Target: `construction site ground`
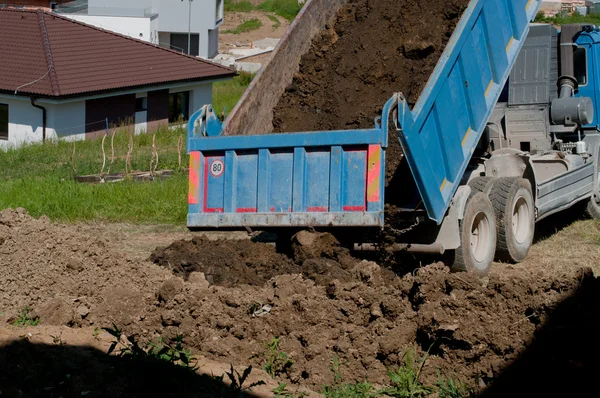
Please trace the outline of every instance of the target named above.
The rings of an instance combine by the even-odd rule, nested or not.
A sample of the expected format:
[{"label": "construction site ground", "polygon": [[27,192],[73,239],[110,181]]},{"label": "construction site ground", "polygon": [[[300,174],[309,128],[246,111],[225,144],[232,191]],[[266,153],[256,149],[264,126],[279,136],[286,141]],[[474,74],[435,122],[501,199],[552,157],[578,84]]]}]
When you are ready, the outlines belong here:
[{"label": "construction site ground", "polygon": [[[521,265],[495,264],[491,275],[483,280],[464,273],[451,274],[441,263],[416,262],[400,257],[382,266],[349,253],[329,234],[303,232],[293,240],[289,254],[277,253],[273,244],[256,242],[262,235],[243,232],[192,233],[177,227],[95,223],[68,225],[30,217],[24,210],[0,211],[0,323],[0,390],[6,396],[40,396],[49,391],[59,394],[46,396],[142,396],[158,386],[147,382],[171,373],[164,396],[212,396],[215,380],[151,363],[136,368],[105,354],[114,338],[102,329],[116,327],[140,344],[180,336],[198,360],[199,373],[221,376],[232,365],[241,372],[251,364],[255,367],[247,384],[262,380],[268,384],[252,389],[252,393],[268,397],[279,382],[289,383],[288,391],[306,391],[314,396],[336,382],[331,362],[337,357],[341,363],[339,374],[345,383],[367,381],[383,387],[388,382],[387,371],[402,365],[406,351],[428,356],[422,374],[423,382],[435,383],[440,374],[454,375],[476,390],[488,386],[487,396],[503,396],[517,387],[535,394],[548,387],[554,392],[569,388],[582,393],[590,391],[598,350],[593,343],[600,321],[600,285],[594,274],[600,272],[600,223],[581,219],[573,211],[544,220],[529,256]],[[266,360],[265,345],[279,337],[279,350],[287,354],[292,365],[283,367],[274,379],[262,370]],[[26,307],[38,326],[14,326]],[[531,384],[538,377],[555,378],[564,382]]]}]

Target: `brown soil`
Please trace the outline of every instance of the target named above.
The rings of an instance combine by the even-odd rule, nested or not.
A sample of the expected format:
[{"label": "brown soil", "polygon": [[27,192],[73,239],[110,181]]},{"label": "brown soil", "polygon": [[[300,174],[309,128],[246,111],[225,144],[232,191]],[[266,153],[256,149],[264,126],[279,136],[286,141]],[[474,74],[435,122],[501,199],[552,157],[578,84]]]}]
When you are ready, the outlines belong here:
[{"label": "brown soil", "polygon": [[[570,383],[552,384],[552,388],[567,387],[581,392],[590,386],[584,379],[598,370],[593,335],[599,328],[599,284],[589,270],[511,267],[484,280],[465,274],[452,274],[443,266],[434,264],[400,277],[375,263],[352,258],[330,235],[305,232],[295,237],[290,260],[275,252],[271,246],[248,241],[214,242],[198,238],[157,250],[152,257],[169,268],[124,256],[110,239],[90,235],[83,227],[52,224],[46,219],[35,220],[22,211],[0,211],[0,267],[4,275],[0,280],[0,318],[10,324],[25,305],[32,308],[44,327],[66,325],[89,333],[91,327],[109,327],[114,323],[140,341],[184,335],[184,343],[199,356],[242,368],[249,363],[258,368],[264,364],[265,343],[277,335],[293,363],[278,379],[316,392],[335,381],[330,368],[332,358],[337,355],[343,363],[341,374],[345,383],[366,380],[383,385],[387,383],[387,369],[400,365],[407,348],[430,353],[423,378],[435,383],[438,371],[457,375],[471,386],[491,385],[507,396],[502,387],[503,373],[515,360],[525,371],[513,372],[504,387],[515,388],[515,382],[527,386],[524,376],[538,377],[568,374]],[[0,358],[16,358],[26,348],[7,346],[0,338]],[[571,258],[585,265],[585,259],[598,258],[596,248],[591,246],[578,257],[562,253],[558,259]],[[35,351],[49,368],[53,354]],[[108,371],[106,382],[123,381]],[[75,361],[70,372],[85,364]],[[534,337],[533,356],[527,348]],[[111,369],[125,369],[110,362]],[[4,385],[15,378],[0,379]]]},{"label": "brown soil", "polygon": [[411,104],[415,103],[441,55],[446,44],[469,1],[465,0],[407,0],[400,3],[393,0],[351,0],[338,12],[336,21],[313,40],[311,50],[302,57],[299,71],[282,97],[274,112],[274,131],[280,132],[367,128],[373,127],[375,117],[380,115],[384,104],[394,92],[403,92]]}]

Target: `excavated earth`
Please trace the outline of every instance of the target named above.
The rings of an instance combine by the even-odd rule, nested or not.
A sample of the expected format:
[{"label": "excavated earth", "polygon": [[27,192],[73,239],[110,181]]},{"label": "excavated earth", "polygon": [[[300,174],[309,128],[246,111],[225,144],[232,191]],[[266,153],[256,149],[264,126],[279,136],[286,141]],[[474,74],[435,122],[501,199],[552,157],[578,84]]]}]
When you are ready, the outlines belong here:
[{"label": "excavated earth", "polygon": [[385,102],[396,92],[402,92],[411,105],[415,103],[434,69],[469,0],[350,0],[338,11],[336,19],[314,39],[309,52],[302,57],[299,70],[286,90],[274,111],[274,132],[285,132],[367,128],[373,128],[375,116],[380,116]]},{"label": "excavated earth", "polygon": [[[237,365],[264,366],[265,343],[277,336],[293,364],[278,377],[282,381],[315,391],[335,382],[330,363],[335,356],[342,360],[341,375],[344,382],[369,381],[383,386],[387,381],[386,371],[402,364],[405,352],[412,349],[423,355],[429,353],[422,379],[434,383],[440,373],[455,375],[477,390],[491,385],[501,397],[521,385],[536,392],[545,387],[560,388],[560,384],[537,380],[571,376],[592,380],[599,349],[594,343],[600,324],[599,297],[600,285],[588,268],[561,273],[527,272],[479,279],[469,274],[453,274],[438,263],[401,275],[372,262],[354,258],[329,234],[303,232],[293,238],[291,257],[277,253],[272,245],[247,241],[210,241],[199,237],[154,250],[150,261],[131,260],[113,247],[108,240],[91,235],[83,227],[54,224],[45,218],[33,219],[23,210],[0,211],[0,319],[11,324],[24,307],[30,307],[42,326],[62,325],[85,330],[115,325],[140,342],[181,335],[186,346],[205,358]],[[0,375],[0,388],[11,381],[3,370]],[[578,391],[584,384],[574,384],[571,391]]]}]

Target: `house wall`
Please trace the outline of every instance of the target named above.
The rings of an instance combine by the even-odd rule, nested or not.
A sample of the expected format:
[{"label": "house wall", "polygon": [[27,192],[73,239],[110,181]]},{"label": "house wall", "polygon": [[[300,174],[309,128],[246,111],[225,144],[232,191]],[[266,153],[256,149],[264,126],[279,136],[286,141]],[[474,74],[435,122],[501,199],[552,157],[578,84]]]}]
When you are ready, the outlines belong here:
[{"label": "house wall", "polygon": [[[144,33],[144,37],[149,37],[148,41],[166,46],[170,44],[169,33],[187,34],[188,30],[193,34],[199,34],[198,55],[204,58],[213,58],[218,52],[218,35],[217,30],[222,22],[224,5],[224,0],[196,0],[192,2],[179,0],[129,0],[125,3],[121,0],[89,0],[89,16],[70,16],[76,19],[101,27],[99,20],[105,23],[105,27],[130,36],[140,38],[134,35],[139,33],[127,26],[127,21],[117,15],[142,16],[151,13],[156,14],[150,21],[151,25],[148,29],[148,36]],[[95,19],[102,15],[105,19],[119,18],[113,22],[104,21]],[[190,3],[191,5],[191,19],[188,20]],[[133,34],[128,33],[127,30],[133,30]],[[153,42],[151,39],[158,36]]]},{"label": "house wall", "polygon": [[[168,124],[168,108],[169,94],[185,91],[190,91],[189,115],[191,115],[204,105],[212,103],[212,83],[199,83],[167,89],[147,90],[133,93],[86,99],[72,99],[58,102],[49,100],[39,100],[38,104],[44,106],[47,111],[47,123],[46,136],[48,140],[61,139],[73,141],[102,136],[106,130],[106,119],[108,118],[109,128],[119,126],[126,121],[133,123],[129,126],[138,133],[144,131],[150,132]],[[32,107],[29,97],[17,97],[0,95],[0,103],[9,105],[9,140],[0,140],[0,148],[14,147],[27,143],[42,141],[42,110]],[[135,112],[136,98],[148,96],[146,112]]]},{"label": "house wall", "polygon": [[151,17],[128,17],[106,16],[90,15],[68,14],[63,14],[65,17],[101,28],[107,30],[113,31],[127,36],[155,44],[158,44],[157,37],[157,32],[152,30],[152,25],[156,25],[156,23],[152,24]]},{"label": "house wall", "polygon": [[13,99],[0,96],[0,103],[9,105],[9,133],[8,140],[0,140],[0,148],[5,148],[42,140],[42,111],[33,107],[30,102],[29,98],[23,99]]}]

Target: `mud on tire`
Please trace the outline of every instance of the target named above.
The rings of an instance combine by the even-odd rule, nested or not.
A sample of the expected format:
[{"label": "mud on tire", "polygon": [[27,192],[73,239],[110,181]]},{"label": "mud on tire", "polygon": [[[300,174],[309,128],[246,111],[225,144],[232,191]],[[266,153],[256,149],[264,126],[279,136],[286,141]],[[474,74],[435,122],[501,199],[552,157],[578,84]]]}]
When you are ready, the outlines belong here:
[{"label": "mud on tire", "polygon": [[535,218],[533,196],[530,182],[523,178],[500,178],[495,181],[490,194],[491,199],[497,219],[497,238],[496,259],[500,261],[517,263],[525,258],[532,244],[535,227]]},{"label": "mud on tire", "polygon": [[494,257],[496,245],[496,223],[494,211],[492,204],[487,195],[482,192],[475,192],[469,199],[466,205],[463,219],[459,222],[461,246],[453,252],[453,257],[450,261],[451,269],[456,272],[464,271],[482,276],[486,275],[489,273]]}]

